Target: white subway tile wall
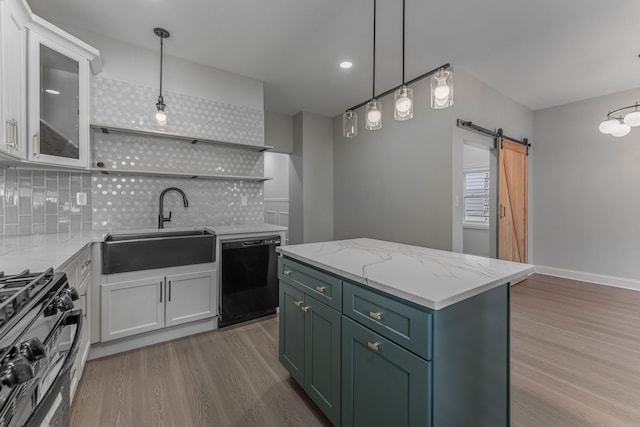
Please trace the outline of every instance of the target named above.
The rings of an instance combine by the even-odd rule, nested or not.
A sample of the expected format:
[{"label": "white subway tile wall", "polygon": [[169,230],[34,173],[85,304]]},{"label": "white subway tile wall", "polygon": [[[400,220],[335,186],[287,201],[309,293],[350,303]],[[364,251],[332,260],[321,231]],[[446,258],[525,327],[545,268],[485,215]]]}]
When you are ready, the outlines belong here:
[{"label": "white subway tile wall", "polygon": [[[90,174],[8,168],[0,169],[0,235],[8,237],[12,236],[30,234],[56,233],[91,230],[92,225],[92,212],[91,208],[92,186]],[[85,193],[87,198],[87,205],[77,205],[77,193]]]}]

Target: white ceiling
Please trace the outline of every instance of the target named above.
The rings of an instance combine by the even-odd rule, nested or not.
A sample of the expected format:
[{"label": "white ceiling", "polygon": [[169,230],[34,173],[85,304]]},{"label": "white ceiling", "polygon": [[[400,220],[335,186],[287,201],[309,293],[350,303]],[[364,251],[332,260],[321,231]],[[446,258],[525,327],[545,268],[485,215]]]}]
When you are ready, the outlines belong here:
[{"label": "white ceiling", "polygon": [[[159,49],[159,40],[151,30],[158,25],[172,32],[165,44],[165,53],[264,81],[266,110],[290,114],[305,111],[334,116],[371,96],[373,0],[27,0],[34,12],[53,23],[93,32],[149,49]],[[447,62],[471,74],[515,100],[535,110],[640,86],[640,2],[636,0],[598,1],[594,0],[445,0],[440,1],[406,0],[406,80],[410,79]],[[402,0],[379,0],[378,6],[376,93],[401,83]],[[344,59],[353,60],[354,68],[341,70],[337,64]]]}]

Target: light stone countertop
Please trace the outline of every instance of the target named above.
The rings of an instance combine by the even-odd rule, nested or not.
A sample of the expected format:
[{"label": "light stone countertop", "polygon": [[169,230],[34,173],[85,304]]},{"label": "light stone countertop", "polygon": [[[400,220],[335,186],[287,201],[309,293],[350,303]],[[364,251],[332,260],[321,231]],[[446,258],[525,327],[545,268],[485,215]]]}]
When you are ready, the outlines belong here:
[{"label": "light stone countertop", "polygon": [[[77,233],[43,234],[0,238],[0,272],[7,274],[15,274],[27,269],[36,272],[43,271],[50,267],[59,268],[70,258],[74,256],[92,242],[101,242],[109,232],[105,230],[91,232]],[[218,236],[231,236],[235,234],[268,233],[272,232],[276,233],[286,231],[288,228],[267,224],[254,224],[252,225],[212,225],[174,228],[134,230],[115,230],[113,234],[124,233],[151,232],[165,232],[196,229],[206,229],[212,231]]]},{"label": "light stone countertop", "polygon": [[534,265],[517,263],[396,243],[364,238],[356,239],[305,244],[280,247],[276,250],[286,256],[306,263],[343,277],[431,309],[438,310],[534,272]]}]

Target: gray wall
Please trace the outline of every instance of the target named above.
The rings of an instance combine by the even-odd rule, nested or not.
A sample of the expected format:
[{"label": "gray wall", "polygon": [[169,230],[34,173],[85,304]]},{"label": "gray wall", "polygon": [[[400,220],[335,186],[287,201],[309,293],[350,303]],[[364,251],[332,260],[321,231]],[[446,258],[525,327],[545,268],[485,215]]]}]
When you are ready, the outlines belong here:
[{"label": "gray wall", "polygon": [[290,157],[291,161],[289,171],[290,214],[289,231],[290,240],[291,244],[332,240],[334,235],[334,223],[333,219],[334,201],[333,150],[332,119],[311,113],[302,112],[294,117],[294,150]]},{"label": "gray wall", "polygon": [[538,111],[535,114],[535,143],[533,150],[536,162],[536,169],[532,179],[536,206],[534,219],[536,264],[567,269],[640,280],[640,228],[638,224],[638,213],[640,209],[639,185],[640,143],[640,129],[633,129],[627,137],[617,138],[602,134],[597,129],[608,111],[633,104],[640,99],[640,89],[619,93]]},{"label": "gray wall", "polygon": [[[534,115],[531,110],[509,98],[465,72],[455,68],[454,83],[454,111],[455,117],[492,130],[503,128],[505,135],[519,139],[527,137],[534,144],[529,159],[529,253],[532,254],[533,240],[533,205],[532,176],[535,158]],[[452,190],[454,195],[462,200],[463,192],[463,144],[480,146],[493,147],[494,143],[493,139],[456,127],[454,122],[452,146],[453,156],[452,168],[453,174]],[[463,203],[453,209],[453,226],[452,230],[453,244],[453,251],[463,252]],[[496,158],[494,155],[491,159],[492,188],[497,189],[497,179],[498,172]],[[497,222],[496,217],[492,215],[490,223],[490,232],[491,236],[497,236]],[[491,255],[497,255],[496,240],[492,239]],[[493,194],[492,199],[497,207],[497,195]],[[533,257],[529,255],[529,262],[533,262]]]},{"label": "gray wall", "polygon": [[[383,128],[378,131],[365,131],[363,124],[363,108],[358,110],[358,136],[352,139],[342,138],[342,117],[334,118],[335,238],[371,237],[448,250],[463,251],[462,205],[463,187],[462,175],[463,171],[462,149],[464,142],[492,146],[493,140],[457,128],[454,121],[458,118],[469,120],[488,128],[502,127],[512,137],[531,137],[533,133],[533,113],[461,70],[454,69],[454,107],[444,110],[433,110],[428,107],[430,93],[429,80],[424,80],[413,86],[415,103],[414,118],[406,123],[393,120],[392,95],[383,98]],[[456,195],[460,201],[459,206],[455,206]]]},{"label": "gray wall", "polygon": [[274,147],[272,151],[278,153],[284,153],[288,154],[293,152],[293,117],[288,115],[265,111],[264,120],[264,131],[265,145],[269,145]]},{"label": "gray wall", "polygon": [[413,86],[415,103],[413,120],[398,122],[393,119],[393,95],[382,98],[383,126],[379,131],[364,130],[364,107],[358,110],[358,136],[348,139],[342,136],[342,120],[341,116],[334,118],[335,234],[336,239],[368,237],[442,249],[451,249],[451,145],[453,109],[435,110],[429,109],[429,83],[427,79]]}]

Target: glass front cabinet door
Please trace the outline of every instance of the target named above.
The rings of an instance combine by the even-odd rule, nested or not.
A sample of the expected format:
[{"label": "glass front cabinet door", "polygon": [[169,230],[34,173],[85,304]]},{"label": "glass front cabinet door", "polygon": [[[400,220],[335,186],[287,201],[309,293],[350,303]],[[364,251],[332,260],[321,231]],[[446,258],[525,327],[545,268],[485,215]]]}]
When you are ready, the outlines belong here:
[{"label": "glass front cabinet door", "polygon": [[28,95],[29,161],[56,165],[87,168],[89,163],[89,60],[72,49],[35,31],[28,31],[29,55]]}]

